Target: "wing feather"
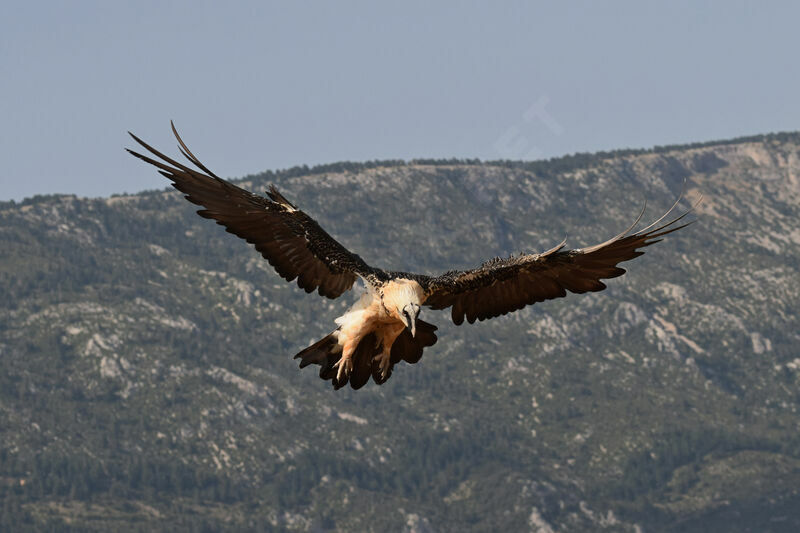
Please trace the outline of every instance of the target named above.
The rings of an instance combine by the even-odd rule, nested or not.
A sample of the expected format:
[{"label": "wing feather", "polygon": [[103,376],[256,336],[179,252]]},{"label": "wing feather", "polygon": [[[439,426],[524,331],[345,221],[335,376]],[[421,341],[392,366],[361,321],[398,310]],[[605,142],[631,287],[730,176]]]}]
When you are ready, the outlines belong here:
[{"label": "wing feather", "polygon": [[352,287],[358,276],[367,277],[380,272],[366,264],[358,255],[351,253],[320,227],[317,222],[286,199],[274,186],[270,186],[266,197],[251,193],[217,176],[201,163],[187,147],[172,123],[172,128],[181,152],[199,171],[166,156],[131,133],[132,138],[147,151],[149,155],[127,150],[134,156],[156,167],[160,173],[171,181],[174,188],[184,193],[187,200],[202,207],[197,213],[204,218],[212,219],[225,227],[226,231],[246,240],[273,266],[280,276],[290,282],[296,279],[299,286],[309,293],[317,289],[320,295],[334,299]]},{"label": "wing feather", "polygon": [[503,315],[535,303],[566,296],[568,292],[581,293],[601,291],[607,287],[601,280],[619,277],[627,271],[617,264],[644,254],[640,249],[660,241],[660,237],[681,229],[693,222],[675,225],[692,212],[702,198],[684,213],[670,221],[658,226],[676,207],[683,195],[683,191],[671,208],[654,223],[637,232],[632,232],[643,216],[644,209],[628,229],[603,243],[582,249],[564,250],[565,241],[543,253],[514,256],[505,259],[495,258],[475,269],[464,271],[451,271],[434,278],[421,278],[427,297],[424,304],[434,309],[451,308],[452,321],[458,326],[466,319],[470,323]]}]

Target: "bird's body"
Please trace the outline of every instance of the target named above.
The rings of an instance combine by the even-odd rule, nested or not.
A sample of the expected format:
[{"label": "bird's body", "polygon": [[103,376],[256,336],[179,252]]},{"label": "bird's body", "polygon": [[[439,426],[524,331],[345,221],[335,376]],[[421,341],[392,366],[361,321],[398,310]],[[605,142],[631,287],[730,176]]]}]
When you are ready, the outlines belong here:
[{"label": "bird's body", "polygon": [[200,171],[184,165],[162,154],[134,136],[135,140],[160,160],[131,151],[133,155],[157,167],[190,202],[203,206],[200,215],[215,220],[230,232],[249,241],[287,281],[297,280],[297,284],[307,292],[317,291],[322,296],[336,298],[351,288],[359,277],[365,282],[366,291],[348,311],[336,320],[337,328],[321,340],[298,353],[301,368],[311,364],[320,365],[320,377],[331,381],[337,389],[348,383],[357,390],[371,378],[380,385],[390,377],[393,367],[402,360],[414,364],[422,357],[423,349],[437,343],[436,327],[417,318],[422,306],[437,309],[450,308],[454,324],[496,317],[545,300],[566,296],[567,292],[580,293],[603,290],[606,286],[599,280],[620,276],[626,271],[616,265],[642,254],[638,249],[657,242],[657,238],[682,228],[687,224],[675,226],[689,211],[664,224],[659,224],[677,204],[649,227],[633,232],[642,215],[625,231],[601,244],[576,250],[563,250],[565,241],[542,253],[491,259],[475,269],[449,272],[435,276],[388,271],[367,265],[359,256],[350,252],[329,235],[310,217],[290,202],[272,186],[264,197],[250,193],[214,175],[188,149],[172,126],[183,153]]},{"label": "bird's body", "polygon": [[378,289],[369,287],[357,302],[343,315],[334,321],[339,326],[336,332],[337,346],[336,351],[341,350],[341,358],[337,364],[337,378],[342,379],[343,375],[352,369],[352,357],[361,341],[370,334],[374,335],[376,347],[381,350],[374,357],[384,377],[390,365],[391,349],[396,339],[407,327],[398,311],[407,302],[416,301],[418,306],[424,299],[424,292],[419,284],[413,280],[400,278],[391,280]]}]

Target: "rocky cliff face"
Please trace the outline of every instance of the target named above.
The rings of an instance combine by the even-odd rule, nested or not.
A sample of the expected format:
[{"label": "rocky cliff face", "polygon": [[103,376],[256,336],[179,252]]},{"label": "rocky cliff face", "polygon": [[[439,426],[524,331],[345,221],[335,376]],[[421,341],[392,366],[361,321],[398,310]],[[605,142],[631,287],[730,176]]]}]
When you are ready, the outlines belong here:
[{"label": "rocky cliff face", "polygon": [[202,218],[174,191],[95,199],[56,196],[0,205],[0,484],[4,526],[40,528],[45,524],[82,529],[407,530],[657,531],[679,526],[687,530],[793,531],[800,527],[800,418],[800,322],[800,135],[784,134],[704,145],[576,157],[541,163],[342,165],[323,172],[291,172],[247,177],[243,186],[260,191],[271,181],[340,241],[375,266],[431,273],[474,266],[491,256],[545,249],[568,235],[571,248],[599,242],[628,226],[646,197],[651,219],[667,209],[685,182],[689,199],[704,194],[696,223],[652,247],[604,292],[543,303],[489,322],[455,327],[445,312],[423,311],[423,318],[440,326],[440,340],[416,366],[401,365],[386,385],[334,392],[311,371],[298,371],[291,355],[331,330],[334,319],[356,296],[326,301],[284,282],[244,243]]}]

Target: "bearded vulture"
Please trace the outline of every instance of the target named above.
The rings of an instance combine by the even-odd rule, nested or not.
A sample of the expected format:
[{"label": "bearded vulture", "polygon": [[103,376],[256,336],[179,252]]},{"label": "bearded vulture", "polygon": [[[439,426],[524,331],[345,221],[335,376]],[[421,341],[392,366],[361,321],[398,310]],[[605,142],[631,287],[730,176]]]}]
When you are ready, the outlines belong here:
[{"label": "bearded vulture", "polygon": [[601,244],[574,250],[564,250],[565,241],[544,252],[492,259],[473,269],[464,271],[452,270],[436,277],[381,269],[370,266],[335,240],[310,217],[270,185],[265,197],[249,192],[215,175],[196,158],[181,139],[173,124],[172,128],[181,152],[197,169],[189,167],[162,154],[129,132],[135,141],[157,159],[129,150],[132,155],[156,167],[188,201],[203,207],[198,215],[214,220],[228,231],[252,244],[283,278],[290,282],[296,279],[300,288],[333,299],[350,289],[360,277],[368,289],[345,314],[335,320],[337,327],[333,332],[296,354],[301,369],[313,363],[321,367],[319,375],[338,389],[349,383],[354,390],[360,388],[372,377],[375,383],[382,384],[390,377],[394,366],[402,360],[412,364],[419,361],[425,348],[437,343],[436,326],[418,319],[422,305],[435,310],[450,308],[455,325],[498,317],[538,302],[566,296],[567,292],[580,293],[604,290],[606,286],[601,280],[622,275],[626,271],[616,265],[644,254],[639,249],[659,241],[661,237],[684,227],[692,222],[677,225],[694,207],[666,223],[659,225],[676,207],[682,195],[664,215],[647,228],[633,232],[645,209],[628,229]]}]

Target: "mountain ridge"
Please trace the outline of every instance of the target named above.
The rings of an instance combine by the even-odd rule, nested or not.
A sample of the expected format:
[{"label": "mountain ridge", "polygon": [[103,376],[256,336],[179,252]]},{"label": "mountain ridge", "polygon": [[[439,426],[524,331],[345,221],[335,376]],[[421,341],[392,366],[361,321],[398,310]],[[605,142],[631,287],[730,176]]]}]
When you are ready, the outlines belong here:
[{"label": "mountain ridge", "polygon": [[196,208],[169,190],[99,199],[60,196],[0,205],[0,293],[6,296],[0,307],[0,423],[0,489],[3,527],[151,530],[375,530],[440,531],[503,528],[540,530],[655,531],[705,529],[791,531],[799,525],[797,485],[800,479],[798,319],[800,247],[800,134],[792,133],[657,152],[536,163],[536,168],[479,164],[398,165],[304,174],[262,173],[236,182],[258,192],[270,181],[347,247],[375,266],[430,273],[476,265],[492,256],[547,249],[569,233],[570,248],[600,242],[630,225],[646,195],[659,215],[672,203],[686,180],[689,197],[704,193],[696,223],[648,249],[605,291],[532,306],[508,316],[470,326],[453,327],[446,313],[424,311],[421,318],[440,326],[440,340],[416,366],[400,365],[387,385],[334,393],[310,371],[299,371],[290,354],[326,333],[353,296],[328,302],[282,281],[252,248],[194,213]]},{"label": "mountain ridge", "polygon": [[[309,166],[305,165],[298,165],[284,169],[267,170],[237,178],[225,178],[235,184],[250,179],[273,175],[277,176],[312,175],[344,170],[350,171],[384,167],[413,166],[478,165],[533,169],[554,164],[576,165],[585,166],[585,161],[637,155],[654,154],[698,148],[771,141],[783,141],[800,137],[800,131],[780,131],[775,132],[735,137],[731,138],[679,144],[655,145],[643,148],[627,148],[589,152],[578,152],[536,160],[515,160],[511,159],[483,160],[476,158],[428,158],[372,160],[362,162],[352,161],[340,161]],[[78,196],[72,193],[36,194],[18,201],[12,200],[0,200],[0,208],[40,201],[50,197],[71,196],[83,199],[104,198],[100,197]],[[162,189],[147,189],[132,193],[115,193],[109,197],[145,195],[172,190],[167,187]]]}]

